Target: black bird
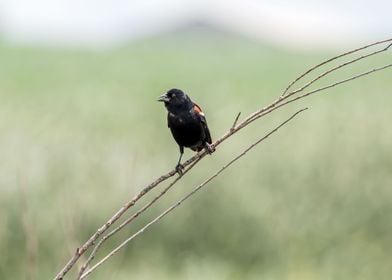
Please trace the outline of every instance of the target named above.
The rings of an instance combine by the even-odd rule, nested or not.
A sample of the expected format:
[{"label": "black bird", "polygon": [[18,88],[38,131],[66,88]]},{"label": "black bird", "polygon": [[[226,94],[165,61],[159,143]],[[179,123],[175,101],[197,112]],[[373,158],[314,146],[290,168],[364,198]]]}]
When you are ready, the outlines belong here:
[{"label": "black bird", "polygon": [[179,89],[170,89],[169,91],[158,98],[158,101],[164,102],[165,106],[168,111],[168,125],[175,140],[179,146],[180,150],[180,156],[176,168],[177,171],[181,176],[183,167],[181,164],[181,159],[184,152],[184,147],[188,147],[194,151],[201,151],[204,147],[208,153],[212,153],[214,150],[210,144],[212,143],[210,133],[205,116],[200,107],[196,104],[192,102],[188,95]]}]

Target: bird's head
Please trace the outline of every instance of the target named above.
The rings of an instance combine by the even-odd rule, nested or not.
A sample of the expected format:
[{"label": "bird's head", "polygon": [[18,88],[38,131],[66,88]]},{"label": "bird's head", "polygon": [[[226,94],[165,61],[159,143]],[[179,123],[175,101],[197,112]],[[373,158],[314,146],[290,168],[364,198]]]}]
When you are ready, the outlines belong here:
[{"label": "bird's head", "polygon": [[171,89],[164,94],[160,96],[159,95],[158,101],[163,102],[164,102],[165,106],[168,110],[169,112],[176,113],[182,110],[186,110],[192,108],[192,104],[193,104],[190,99],[182,90],[173,88],[175,89]]}]

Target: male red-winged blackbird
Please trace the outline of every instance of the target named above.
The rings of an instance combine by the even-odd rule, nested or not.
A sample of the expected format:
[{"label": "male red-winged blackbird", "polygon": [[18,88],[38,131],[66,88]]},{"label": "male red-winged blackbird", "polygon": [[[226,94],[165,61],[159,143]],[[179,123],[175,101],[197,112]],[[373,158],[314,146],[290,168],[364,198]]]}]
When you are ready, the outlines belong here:
[{"label": "male red-winged blackbird", "polygon": [[181,89],[172,89],[162,95],[157,100],[163,102],[168,111],[168,125],[175,140],[179,146],[180,150],[180,156],[176,168],[177,171],[181,176],[183,167],[181,164],[181,159],[184,152],[184,147],[190,148],[194,151],[200,151],[205,147],[208,153],[212,153],[214,149],[210,145],[212,142],[208,126],[204,114],[199,106],[191,101],[191,99]]}]

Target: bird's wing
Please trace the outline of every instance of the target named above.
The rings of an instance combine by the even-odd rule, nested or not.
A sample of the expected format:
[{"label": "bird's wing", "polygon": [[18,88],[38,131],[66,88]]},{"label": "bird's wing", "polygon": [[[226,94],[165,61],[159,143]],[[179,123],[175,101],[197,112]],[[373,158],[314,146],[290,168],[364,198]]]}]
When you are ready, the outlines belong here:
[{"label": "bird's wing", "polygon": [[201,120],[202,124],[206,137],[206,142],[210,144],[212,143],[212,141],[210,133],[205,116],[205,115],[202,110],[200,106],[194,103],[194,110],[199,116]]}]

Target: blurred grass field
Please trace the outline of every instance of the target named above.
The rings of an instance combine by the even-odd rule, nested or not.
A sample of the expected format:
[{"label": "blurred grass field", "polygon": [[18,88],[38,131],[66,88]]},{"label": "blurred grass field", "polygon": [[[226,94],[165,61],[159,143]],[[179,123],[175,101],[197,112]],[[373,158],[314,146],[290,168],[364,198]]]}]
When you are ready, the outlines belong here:
[{"label": "blurred grass field", "polygon": [[[0,206],[0,279],[51,279],[79,246],[109,217],[144,186],[161,174],[173,168],[178,156],[178,149],[166,126],[166,112],[156,97],[171,87],[183,88],[205,110],[213,138],[219,137],[230,127],[238,111],[244,116],[273,100],[290,81],[311,66],[329,57],[332,53],[303,52],[260,45],[244,39],[217,34],[191,33],[151,39],[119,49],[103,52],[14,47],[0,44]],[[308,98],[260,120],[220,146],[216,153],[197,167],[151,211],[108,243],[100,256],[125,238],[215,171],[250,143],[267,132],[299,108],[311,108],[266,141],[164,220],[153,227],[92,275],[92,279],[390,279],[392,272],[392,71],[386,70]],[[391,60],[391,53],[339,72],[332,79],[340,79]]]}]

